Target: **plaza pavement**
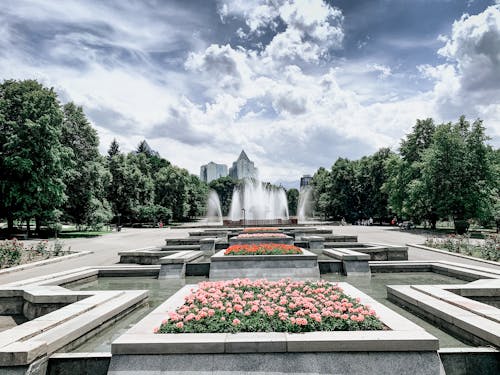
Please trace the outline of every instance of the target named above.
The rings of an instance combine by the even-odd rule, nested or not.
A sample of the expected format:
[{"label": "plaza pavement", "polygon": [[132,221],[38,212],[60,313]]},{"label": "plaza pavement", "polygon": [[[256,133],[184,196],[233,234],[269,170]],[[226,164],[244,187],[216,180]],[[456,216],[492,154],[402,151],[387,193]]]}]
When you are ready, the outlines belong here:
[{"label": "plaza pavement", "polygon": [[[125,250],[164,245],[164,238],[188,237],[188,232],[196,230],[191,228],[163,228],[149,229],[125,228],[120,232],[114,232],[99,237],[84,239],[63,239],[64,244],[71,247],[71,250],[85,250],[92,251],[92,254],[55,263],[15,272],[0,276],[0,284],[2,284],[85,266],[100,265],[112,265],[119,261],[118,252]],[[334,234],[345,235],[358,235],[358,242],[374,242],[398,245],[404,245],[408,243],[422,244],[425,240],[425,236],[407,231],[401,231],[397,228],[370,226],[328,226],[314,225],[317,227],[333,229]],[[414,248],[408,248],[409,260],[421,261],[426,260],[441,260],[493,268],[500,270],[500,264],[497,266],[440,253]]]}]

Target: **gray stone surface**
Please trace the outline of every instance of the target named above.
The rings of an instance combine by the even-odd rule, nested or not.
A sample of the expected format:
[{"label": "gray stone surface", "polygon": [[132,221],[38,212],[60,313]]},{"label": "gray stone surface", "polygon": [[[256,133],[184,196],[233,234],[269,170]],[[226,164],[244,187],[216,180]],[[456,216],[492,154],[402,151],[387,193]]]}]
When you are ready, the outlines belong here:
[{"label": "gray stone surface", "polygon": [[368,262],[369,261],[355,260],[345,260],[341,263],[343,263],[343,269],[345,274],[349,276],[350,275],[354,275],[361,274],[367,276],[365,277],[370,277],[370,268]]},{"label": "gray stone surface", "polygon": [[465,350],[455,349],[443,349],[438,352],[445,371],[447,375],[496,375],[500,373],[500,353],[493,348],[466,348]]},{"label": "gray stone surface", "polygon": [[303,254],[289,255],[284,255],[234,256],[225,256],[223,249],[211,257],[210,275],[210,279],[215,280],[220,280],[245,277],[253,279],[266,278],[271,280],[275,280],[288,277],[301,280],[314,279],[319,279],[319,270],[317,256],[303,248]]},{"label": "gray stone surface", "polygon": [[98,375],[106,375],[108,371],[111,358],[111,353],[57,353],[49,358],[46,375],[81,375],[85,374]]},{"label": "gray stone surface", "polygon": [[436,352],[361,352],[355,353],[345,352],[343,353],[270,353],[248,354],[217,354],[149,355],[113,355],[109,370],[109,375],[182,374],[198,374],[202,373],[219,374],[295,374],[299,375],[326,374],[364,375],[383,374],[440,375],[440,362]]}]

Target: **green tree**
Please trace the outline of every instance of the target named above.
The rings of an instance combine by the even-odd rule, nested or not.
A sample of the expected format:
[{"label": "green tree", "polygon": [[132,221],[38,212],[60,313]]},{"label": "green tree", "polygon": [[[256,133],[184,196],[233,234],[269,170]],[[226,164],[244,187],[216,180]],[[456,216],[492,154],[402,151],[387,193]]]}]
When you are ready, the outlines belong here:
[{"label": "green tree", "polygon": [[112,157],[121,153],[120,148],[119,150],[119,145],[115,138],[114,138],[110,145],[110,146],[107,153],[108,153],[108,159],[112,158]]},{"label": "green tree", "polygon": [[231,177],[227,176],[228,177],[221,177],[217,179],[210,182],[209,185],[210,188],[216,191],[219,197],[221,205],[221,211],[224,216],[229,214],[232,198],[233,191],[237,183]]},{"label": "green tree", "polygon": [[30,225],[30,219],[35,218],[38,231],[43,220],[56,220],[60,209],[66,198],[65,187],[63,180],[65,167],[69,164],[69,150],[60,143],[63,116],[54,90],[44,87],[35,80],[16,81],[10,80],[3,82],[0,86],[0,110],[2,122],[0,124],[0,174],[0,187],[3,210],[8,218],[9,227],[12,231],[14,217],[26,221],[29,233]]},{"label": "green tree", "polygon": [[383,218],[388,217],[388,194],[381,188],[389,176],[385,167],[387,160],[394,155],[388,148],[382,148],[372,155],[367,157],[363,157],[356,166],[356,182],[358,198],[357,200],[359,205],[358,212],[360,212],[364,218],[377,218],[381,224]]},{"label": "green tree", "polygon": [[423,154],[422,161],[422,193],[429,196],[438,216],[442,218],[453,217],[457,231],[464,231],[458,225],[463,226],[464,221],[473,218],[479,219],[487,215],[492,204],[490,196],[499,183],[495,179],[495,173],[491,150],[486,143],[485,129],[480,120],[475,121],[472,127],[463,115],[456,124],[449,123],[438,126],[434,134],[432,144]]},{"label": "green tree", "polygon": [[186,170],[170,165],[159,170],[155,177],[155,194],[157,204],[170,209],[175,220],[182,220],[188,215],[189,207],[187,199],[187,186],[189,177],[189,173]]},{"label": "green tree", "polygon": [[410,218],[416,222],[420,222],[424,219],[429,220],[433,229],[435,227],[437,216],[430,197],[425,194],[421,179],[421,163],[423,154],[431,144],[436,127],[432,118],[422,120],[417,120],[411,132],[401,141],[400,152],[401,156],[392,155],[385,161],[386,180],[382,186],[381,192],[387,194],[389,208],[400,217]]},{"label": "green tree", "polygon": [[286,191],[287,196],[289,215],[293,216],[297,215],[298,205],[299,196],[299,192],[296,188],[292,188]]},{"label": "green tree", "polygon": [[103,166],[103,161],[98,151],[99,141],[97,133],[85,116],[83,109],[71,102],[63,106],[64,117],[61,138],[62,144],[73,151],[71,157],[74,164],[73,168],[67,170],[65,177],[66,193],[68,198],[64,206],[64,213],[67,219],[73,222],[78,226],[84,224],[96,227],[104,222],[97,223],[98,219],[110,218],[112,212],[105,212],[110,206],[105,200],[105,185],[110,179],[109,173]]}]

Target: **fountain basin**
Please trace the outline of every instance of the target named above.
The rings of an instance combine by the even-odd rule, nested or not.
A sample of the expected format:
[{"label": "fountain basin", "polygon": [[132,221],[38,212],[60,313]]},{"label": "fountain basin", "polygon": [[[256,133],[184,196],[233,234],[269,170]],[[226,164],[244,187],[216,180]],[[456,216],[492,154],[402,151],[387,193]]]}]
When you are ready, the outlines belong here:
[{"label": "fountain basin", "polygon": [[259,279],[264,278],[271,280],[277,280],[289,277],[299,280],[319,279],[318,255],[302,248],[302,254],[284,255],[225,255],[223,249],[211,257],[210,274],[210,279],[215,280],[221,280],[239,278]]}]

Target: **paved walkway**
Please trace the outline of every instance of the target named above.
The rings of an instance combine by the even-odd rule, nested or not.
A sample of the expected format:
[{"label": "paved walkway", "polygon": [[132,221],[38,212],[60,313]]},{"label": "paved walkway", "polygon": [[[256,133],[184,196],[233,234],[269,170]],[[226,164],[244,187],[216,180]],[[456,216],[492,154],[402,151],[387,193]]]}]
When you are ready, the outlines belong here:
[{"label": "paved walkway", "polygon": [[[160,246],[164,244],[164,239],[189,236],[187,232],[197,230],[184,228],[140,229],[125,228],[120,232],[115,232],[99,237],[87,239],[68,239],[62,241],[73,250],[85,250],[94,251],[92,254],[68,260],[0,276],[0,284],[7,283],[24,279],[85,266],[98,265],[111,265],[119,262],[118,252],[121,251],[153,246]],[[357,235],[359,242],[377,242],[398,245],[404,245],[408,243],[421,243],[425,242],[425,236],[389,227],[342,226],[333,226],[334,234]],[[409,260],[442,260],[500,269],[500,264],[496,266],[439,253],[413,248],[409,248]]]}]

